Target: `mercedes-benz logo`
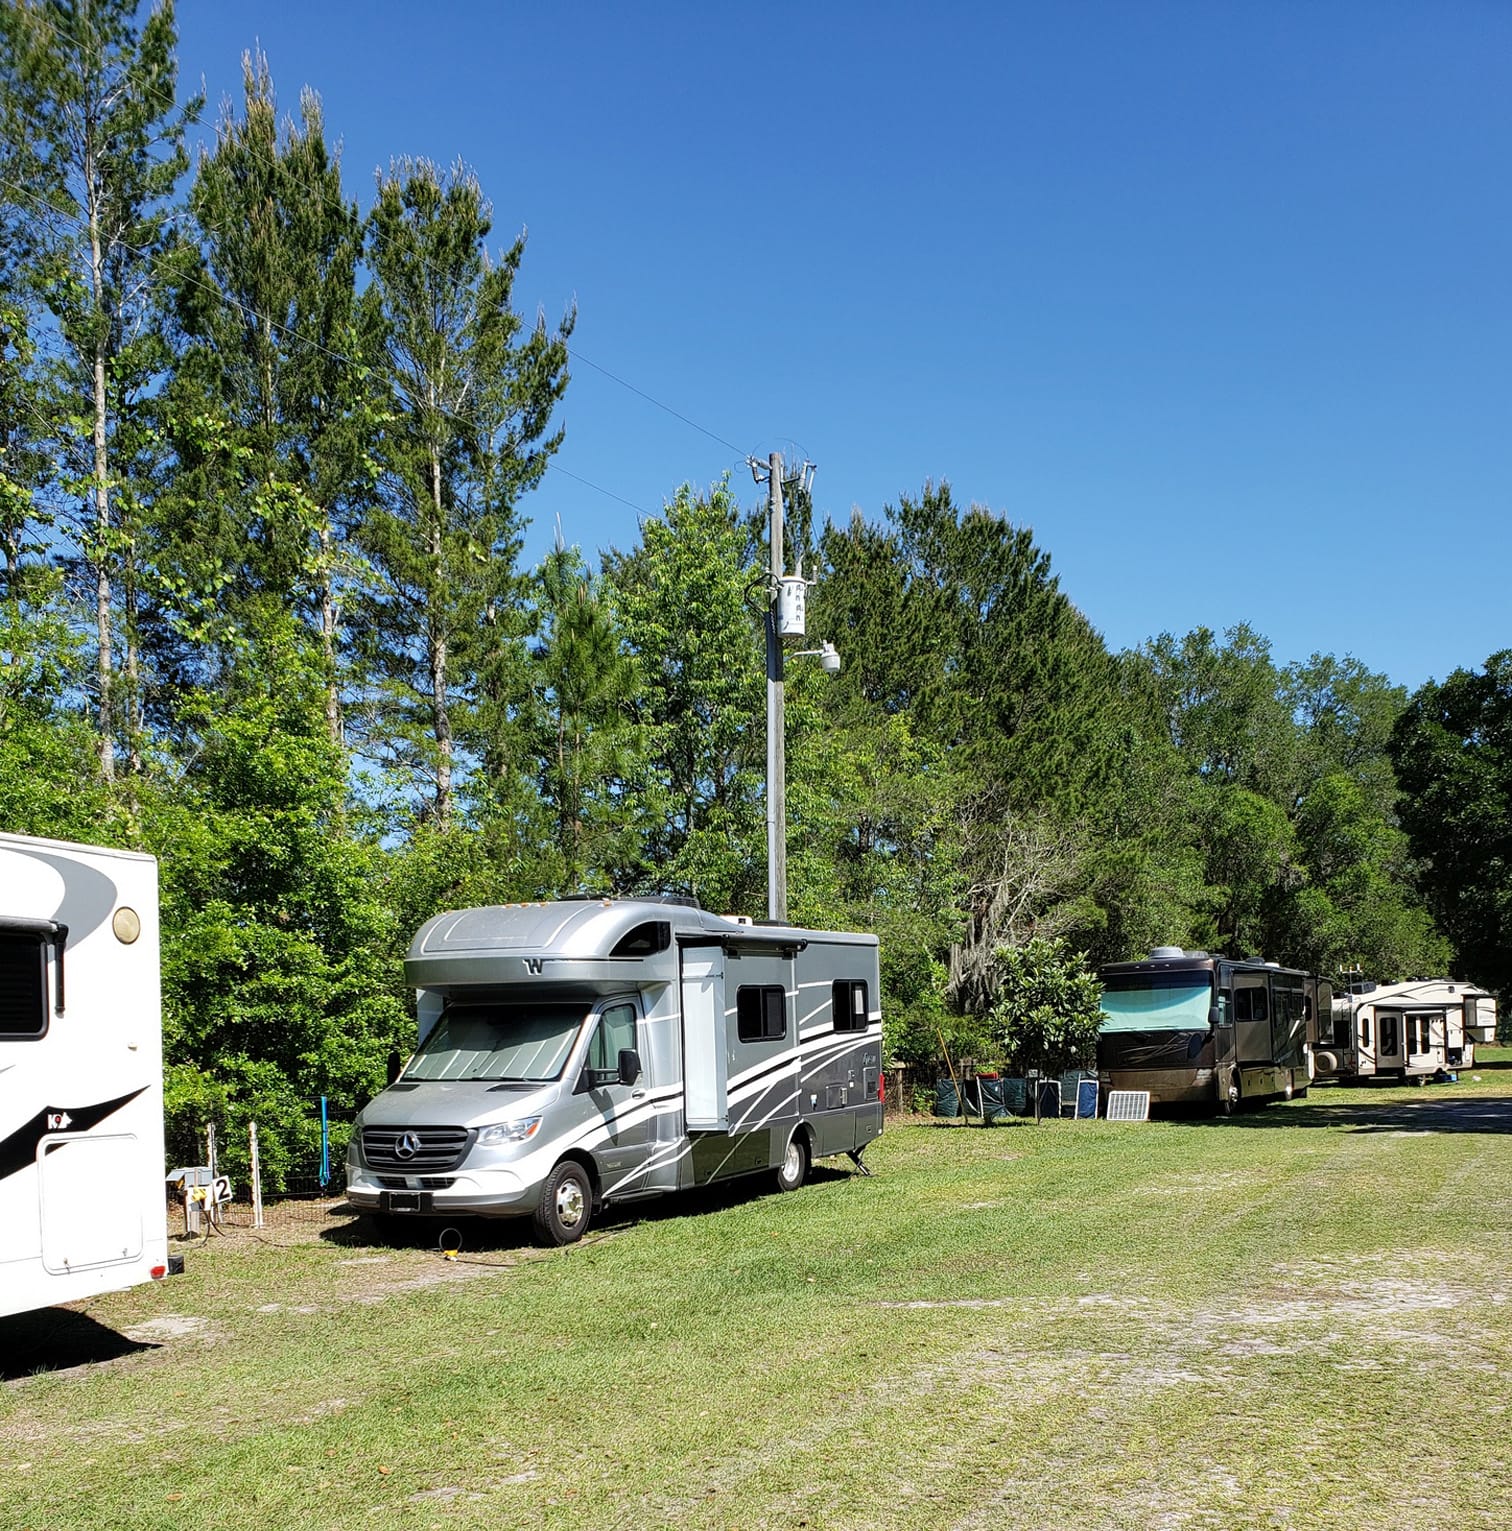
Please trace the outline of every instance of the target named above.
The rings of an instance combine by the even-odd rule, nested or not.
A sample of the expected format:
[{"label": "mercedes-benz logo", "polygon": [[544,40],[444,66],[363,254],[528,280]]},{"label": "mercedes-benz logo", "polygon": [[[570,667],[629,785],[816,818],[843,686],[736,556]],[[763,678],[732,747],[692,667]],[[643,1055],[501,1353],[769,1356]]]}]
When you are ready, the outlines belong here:
[{"label": "mercedes-benz logo", "polygon": [[397,1158],[410,1159],[420,1152],[422,1145],[418,1132],[411,1130],[403,1133],[395,1143],[394,1152]]}]

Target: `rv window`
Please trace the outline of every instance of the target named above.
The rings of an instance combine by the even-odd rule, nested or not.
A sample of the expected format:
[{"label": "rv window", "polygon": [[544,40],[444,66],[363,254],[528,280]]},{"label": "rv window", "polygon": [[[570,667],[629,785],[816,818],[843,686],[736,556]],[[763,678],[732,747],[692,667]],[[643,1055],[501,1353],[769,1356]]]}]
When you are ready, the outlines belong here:
[{"label": "rv window", "polygon": [[737,992],[737,1032],[740,1042],[753,1042],[782,1039],[786,1036],[786,998],[784,989],[779,986],[741,986]]},{"label": "rv window", "polygon": [[0,1036],[16,1038],[37,1038],[46,1033],[48,1021],[46,986],[46,944],[43,936],[29,932],[0,931]]},{"label": "rv window", "polygon": [[1396,1016],[1381,1017],[1380,1034],[1380,1050],[1383,1055],[1396,1055],[1398,1048],[1398,1028]]},{"label": "rv window", "polygon": [[671,943],[671,926],[669,921],[652,921],[636,926],[617,942],[610,955],[619,958],[637,958],[653,955],[667,950]]},{"label": "rv window", "polygon": [[1267,991],[1263,985],[1240,987],[1235,990],[1235,1019],[1240,1022],[1250,1021],[1255,1022],[1268,1020]]},{"label": "rv window", "polygon": [[841,980],[833,984],[833,1013],[835,1029],[864,1031],[868,1024],[867,983],[863,981]]},{"label": "rv window", "polygon": [[1371,1046],[1371,1021],[1368,1014],[1361,1017],[1360,1029],[1361,1035],[1361,1045],[1368,1050]]},{"label": "rv window", "polygon": [[637,1050],[636,1019],[634,1006],[628,1002],[605,1007],[601,1015],[589,1048],[586,1065],[593,1074],[617,1077],[620,1051],[626,1049]]}]

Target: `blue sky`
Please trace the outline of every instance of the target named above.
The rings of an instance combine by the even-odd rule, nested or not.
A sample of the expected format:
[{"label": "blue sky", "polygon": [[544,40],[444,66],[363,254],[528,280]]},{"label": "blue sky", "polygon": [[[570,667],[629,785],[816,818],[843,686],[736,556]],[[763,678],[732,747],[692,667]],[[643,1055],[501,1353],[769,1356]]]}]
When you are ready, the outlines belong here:
[{"label": "blue sky", "polygon": [[179,0],[182,73],[209,89],[208,121],[240,88],[240,53],[260,43],[287,112],[307,84],[320,93],[351,192],[367,207],[376,169],[403,154],[469,162],[495,205],[498,244],[530,229],[518,303],[554,319],[574,300],[579,314],[558,466],[529,501],[531,560],[549,547],[555,523],[586,552],[626,546],[684,480],[703,487],[732,469],[742,498],[758,497],[742,458],[780,450],[813,458],[820,514],[873,517],[930,478],[1033,529],[1070,596],[1116,649],[1161,632],[1247,622],[1271,638],[1278,661],[1347,652],[1409,687],[1512,644],[1505,589],[1512,561],[1512,13],[1500,0],[1344,3],[1094,0],[1018,4],[497,4]]}]

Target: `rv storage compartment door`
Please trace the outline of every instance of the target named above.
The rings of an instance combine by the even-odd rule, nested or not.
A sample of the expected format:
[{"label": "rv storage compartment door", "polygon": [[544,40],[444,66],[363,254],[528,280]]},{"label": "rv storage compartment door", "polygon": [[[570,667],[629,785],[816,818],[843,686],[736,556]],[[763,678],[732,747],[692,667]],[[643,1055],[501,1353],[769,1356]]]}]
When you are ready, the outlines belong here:
[{"label": "rv storage compartment door", "polygon": [[162,1198],[157,1182],[148,1175],[141,1143],[134,1135],[44,1139],[41,1163],[41,1197],[44,1269],[53,1274],[132,1260],[140,1256],[143,1248],[143,1186],[149,1186],[155,1202]]},{"label": "rv storage compartment door", "polygon": [[687,1131],[726,1132],[728,1121],[727,1084],[727,1043],[724,1004],[724,955],[719,946],[686,947],[681,954],[681,994],[685,1117]]}]

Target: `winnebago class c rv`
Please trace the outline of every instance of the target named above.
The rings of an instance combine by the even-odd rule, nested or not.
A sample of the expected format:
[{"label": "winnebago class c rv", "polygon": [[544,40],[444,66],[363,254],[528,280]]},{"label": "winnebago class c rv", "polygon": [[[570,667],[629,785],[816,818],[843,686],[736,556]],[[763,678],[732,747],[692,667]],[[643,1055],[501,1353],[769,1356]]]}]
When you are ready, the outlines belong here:
[{"label": "winnebago class c rv", "polygon": [[0,834],[0,1315],[92,1297],[168,1274],[156,864],[150,856]]},{"label": "winnebago class c rv", "polygon": [[592,900],[478,908],[439,915],[418,931],[405,964],[406,982],[417,991],[419,1046],[398,1079],[361,1112],[350,1143],[347,1196],[352,1206],[379,1214],[531,1216],[542,1240],[562,1245],[583,1236],[595,1208],[766,1171],[784,1191],[802,1185],[815,1158],[848,1153],[855,1161],[883,1124],[878,948],[876,937],[748,923],[665,900]]}]

